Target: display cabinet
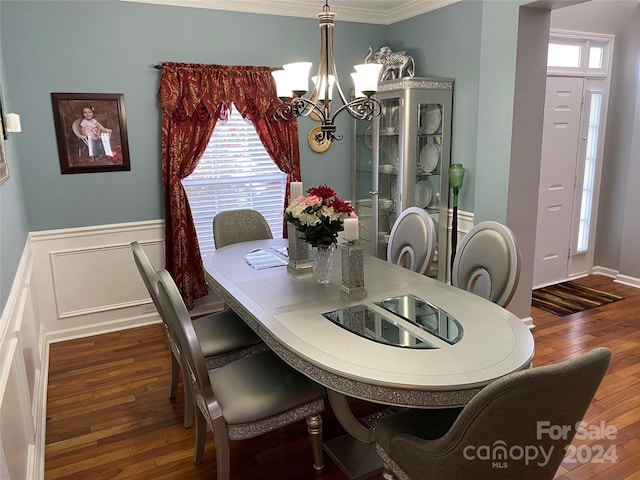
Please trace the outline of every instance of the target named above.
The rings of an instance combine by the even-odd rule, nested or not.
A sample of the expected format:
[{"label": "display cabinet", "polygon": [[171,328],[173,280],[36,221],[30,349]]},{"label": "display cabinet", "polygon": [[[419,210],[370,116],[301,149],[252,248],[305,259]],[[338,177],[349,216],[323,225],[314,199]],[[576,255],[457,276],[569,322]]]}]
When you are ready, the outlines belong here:
[{"label": "display cabinet", "polygon": [[382,114],[369,121],[354,120],[353,127],[354,135],[352,158],[352,200],[362,226],[360,230],[361,242],[368,252],[385,260],[390,231],[399,213],[411,206],[417,206],[426,210],[434,220],[437,234],[437,249],[429,275],[444,281],[446,277],[448,198],[448,168],[450,163],[453,80],[447,79],[420,77],[407,77],[379,83],[376,97],[382,104]]}]

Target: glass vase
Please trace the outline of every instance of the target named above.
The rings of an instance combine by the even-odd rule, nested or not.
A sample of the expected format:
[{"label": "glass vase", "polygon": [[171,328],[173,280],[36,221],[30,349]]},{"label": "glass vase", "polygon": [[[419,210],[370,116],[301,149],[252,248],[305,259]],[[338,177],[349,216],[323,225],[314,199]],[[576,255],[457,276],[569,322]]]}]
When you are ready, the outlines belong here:
[{"label": "glass vase", "polygon": [[333,257],[335,249],[335,244],[327,245],[320,245],[316,247],[313,247],[314,256],[313,267],[314,276],[318,284],[326,284],[330,283],[333,263]]}]

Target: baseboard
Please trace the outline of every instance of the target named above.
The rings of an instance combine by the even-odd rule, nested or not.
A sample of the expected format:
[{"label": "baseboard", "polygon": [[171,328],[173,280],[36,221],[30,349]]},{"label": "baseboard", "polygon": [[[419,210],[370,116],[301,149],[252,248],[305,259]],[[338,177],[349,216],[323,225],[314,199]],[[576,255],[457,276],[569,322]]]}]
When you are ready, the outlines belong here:
[{"label": "baseboard", "polygon": [[46,343],[49,344],[108,333],[160,323],[161,319],[157,313],[151,313],[149,314],[115,320],[111,320],[103,322],[60,330],[46,333]]},{"label": "baseboard", "polygon": [[619,272],[616,270],[600,266],[594,266],[591,270],[591,274],[598,275],[602,275],[610,277],[615,279],[618,275]]},{"label": "baseboard", "polygon": [[622,274],[617,270],[599,266],[597,266],[592,268],[592,274],[598,275],[602,275],[607,276],[614,279],[614,282],[637,288],[640,288],[640,278]]},{"label": "baseboard", "polygon": [[615,277],[614,282],[619,283],[637,288],[640,288],[640,278],[636,278],[620,274]]}]

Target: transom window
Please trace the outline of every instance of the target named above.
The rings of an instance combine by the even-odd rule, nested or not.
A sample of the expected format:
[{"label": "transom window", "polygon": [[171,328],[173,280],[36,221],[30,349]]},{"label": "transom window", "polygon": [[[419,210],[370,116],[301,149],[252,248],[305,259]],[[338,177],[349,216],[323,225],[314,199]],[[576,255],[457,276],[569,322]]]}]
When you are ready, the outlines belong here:
[{"label": "transom window", "polygon": [[603,35],[593,38],[594,34],[584,35],[574,32],[566,32],[558,30],[551,30],[548,48],[547,66],[550,73],[579,73],[586,76],[593,75],[602,75],[607,73],[610,60],[610,53],[613,42],[613,35]]},{"label": "transom window", "polygon": [[194,172],[182,181],[188,197],[197,234],[202,257],[214,250],[212,222],[216,214],[223,211],[245,208],[257,210],[263,215],[269,224],[274,238],[282,237],[283,210],[287,175],[281,172],[264,148],[253,125],[232,108],[227,121],[218,120],[207,147]]}]

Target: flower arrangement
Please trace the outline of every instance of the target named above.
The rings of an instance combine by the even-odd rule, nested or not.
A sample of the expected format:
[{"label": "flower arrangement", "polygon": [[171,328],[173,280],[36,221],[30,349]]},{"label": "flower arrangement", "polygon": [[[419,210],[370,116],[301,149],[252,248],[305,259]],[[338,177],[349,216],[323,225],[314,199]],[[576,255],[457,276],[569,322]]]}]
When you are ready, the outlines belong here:
[{"label": "flower arrangement", "polygon": [[345,218],[357,218],[354,209],[344,200],[336,196],[336,192],[325,184],[307,190],[308,196],[303,196],[293,199],[285,211],[286,220],[294,224],[297,230],[303,233],[305,240],[314,247],[323,245],[328,246],[337,243],[337,234],[344,229],[343,223]]}]

